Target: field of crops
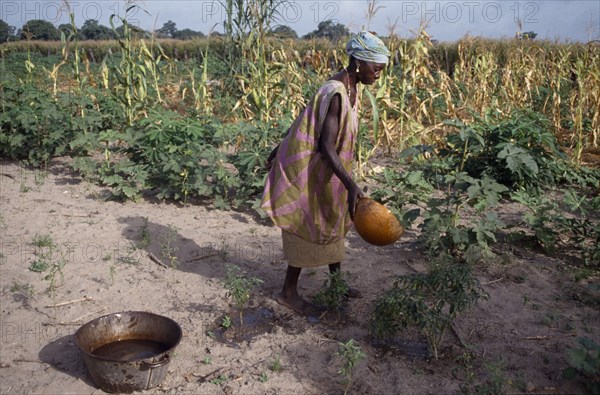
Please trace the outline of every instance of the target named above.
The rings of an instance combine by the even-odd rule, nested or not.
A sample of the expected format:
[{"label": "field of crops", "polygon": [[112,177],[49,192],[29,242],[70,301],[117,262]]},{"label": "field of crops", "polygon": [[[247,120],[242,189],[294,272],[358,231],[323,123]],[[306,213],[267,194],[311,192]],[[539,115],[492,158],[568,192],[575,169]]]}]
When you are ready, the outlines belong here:
[{"label": "field of crops", "polygon": [[[348,63],[342,42],[273,39],[260,34],[179,41],[135,37],[125,26],[123,36],[115,42],[80,42],[70,36],[58,43],[25,42],[0,44],[0,181],[1,273],[3,349],[0,365],[1,391],[40,392],[58,389],[38,378],[19,384],[24,375],[55,367],[47,377],[78,392],[92,390],[79,359],[75,368],[67,364],[77,355],[67,335],[22,342],[22,321],[43,323],[46,327],[71,329],[106,310],[151,309],[181,319],[189,336],[181,351],[180,366],[171,372],[163,391],[218,393],[446,393],[599,393],[600,384],[600,46],[528,40],[488,40],[469,37],[455,43],[433,44],[424,29],[413,39],[386,38],[394,58],[375,85],[360,90],[360,132],[357,140],[355,178],[400,218],[408,233],[397,245],[376,249],[350,233],[347,281],[364,287],[366,297],[359,302],[344,300],[339,289],[317,290],[324,278],[315,272],[307,274],[307,293],[329,309],[326,317],[316,324],[294,317],[269,299],[283,280],[284,265],[272,266],[279,259],[279,235],[257,210],[269,154],[317,86]],[[238,351],[213,339],[216,333],[244,330],[243,311],[260,307],[271,311],[270,330],[249,341],[235,338]],[[76,253],[93,241],[102,252],[94,259]],[[66,371],[75,381],[55,379]],[[316,342],[324,350],[307,352]],[[76,239],[75,254],[67,245]]]}]

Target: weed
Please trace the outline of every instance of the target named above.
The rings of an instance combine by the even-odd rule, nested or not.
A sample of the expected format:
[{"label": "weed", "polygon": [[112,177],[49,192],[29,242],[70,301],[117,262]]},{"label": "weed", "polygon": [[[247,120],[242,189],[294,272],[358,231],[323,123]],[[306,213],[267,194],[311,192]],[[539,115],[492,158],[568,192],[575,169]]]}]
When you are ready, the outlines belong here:
[{"label": "weed", "polygon": [[345,378],[346,382],[344,394],[348,393],[351,386],[354,370],[357,365],[365,356],[361,349],[360,345],[354,342],[354,339],[351,339],[346,342],[338,342],[339,348],[335,355],[342,358],[342,366],[338,372],[341,375]]},{"label": "weed", "polygon": [[40,258],[36,258],[29,267],[29,270],[34,272],[41,273],[47,270],[50,265],[50,262],[44,259]]},{"label": "weed", "polygon": [[283,369],[279,356],[278,355],[275,359],[270,362],[268,367],[272,372],[277,373],[281,372]]},{"label": "weed", "polygon": [[137,245],[139,249],[144,249],[150,245],[151,244],[151,240],[149,231],[148,226],[149,222],[148,217],[144,217],[143,220],[143,225],[140,227],[139,232],[139,240],[138,245]]},{"label": "weed", "polygon": [[453,376],[458,376],[458,372],[460,371],[464,374],[463,381],[460,386],[460,392],[463,394],[471,394],[474,387],[476,377],[475,372],[474,362],[475,356],[474,349],[468,346],[466,350],[462,354],[456,358],[457,365],[452,371]]},{"label": "weed", "polygon": [[227,315],[223,317],[222,321],[221,326],[226,329],[230,328],[232,325],[231,317]]},{"label": "weed", "polygon": [[131,243],[126,250],[126,251],[125,255],[121,256],[119,256],[118,261],[125,264],[135,265],[139,264],[138,250],[135,244]]},{"label": "weed", "polygon": [[36,233],[33,238],[32,243],[35,247],[42,248],[54,248],[56,245],[51,236],[46,234],[42,234],[42,235]]},{"label": "weed", "polygon": [[435,264],[428,273],[421,273],[398,277],[392,287],[378,296],[371,321],[371,331],[377,337],[388,337],[409,326],[415,326],[423,332],[428,342],[434,357],[438,360],[440,343],[446,330],[458,315],[472,307],[484,293],[473,276],[469,266],[456,263],[443,262]]},{"label": "weed", "polygon": [[111,283],[115,284],[114,283],[114,281],[116,274],[116,268],[114,264],[111,264],[109,268],[109,275],[111,279]]},{"label": "weed", "polygon": [[340,269],[328,274],[328,279],[324,284],[323,289],[316,294],[314,298],[315,303],[320,304],[332,309],[339,310],[342,305],[343,300],[349,289],[348,285]]},{"label": "weed", "polygon": [[180,229],[174,225],[168,224],[168,229],[166,233],[163,238],[163,241],[161,249],[161,254],[164,258],[168,260],[171,267],[176,269],[178,265],[178,257],[174,254],[178,251],[178,247],[174,245],[174,244],[178,237],[178,232]]},{"label": "weed", "polygon": [[505,387],[508,382],[503,372],[503,362],[500,357],[496,362],[488,362],[483,365],[488,377],[485,383],[475,385],[474,388],[476,394],[489,395],[500,395],[505,393]]},{"label": "weed", "polygon": [[264,383],[268,381],[268,376],[266,372],[262,372],[258,378],[258,382],[259,381],[262,383]]},{"label": "weed", "polygon": [[216,385],[221,385],[227,382],[229,379],[227,376],[223,375],[219,375],[219,376],[209,381],[209,383]]},{"label": "weed", "polygon": [[240,324],[243,325],[243,310],[250,297],[250,293],[253,288],[263,282],[260,278],[247,278],[238,266],[232,265],[226,265],[227,270],[226,279],[224,283],[225,288],[229,291],[229,296],[233,299],[235,306],[239,309],[240,319]]},{"label": "weed", "polygon": [[35,294],[35,290],[33,286],[30,284],[23,284],[15,282],[14,282],[10,289],[11,292],[15,293],[19,293],[23,295],[28,300],[33,298]]}]

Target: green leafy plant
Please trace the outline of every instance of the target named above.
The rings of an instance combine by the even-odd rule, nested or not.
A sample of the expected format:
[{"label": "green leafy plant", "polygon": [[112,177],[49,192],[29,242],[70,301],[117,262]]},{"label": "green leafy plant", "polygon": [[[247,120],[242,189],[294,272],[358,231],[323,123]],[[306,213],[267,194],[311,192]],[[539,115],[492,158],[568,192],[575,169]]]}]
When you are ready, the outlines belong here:
[{"label": "green leafy plant", "polygon": [[231,317],[227,315],[223,317],[222,321],[221,326],[226,329],[230,328],[232,325]]},{"label": "green leafy plant", "polygon": [[508,381],[503,372],[504,364],[502,358],[499,357],[497,361],[493,362],[488,362],[484,364],[484,368],[487,373],[488,377],[486,382],[475,386],[475,393],[480,394],[500,395],[506,393],[506,385]]},{"label": "green leafy plant", "polygon": [[459,167],[475,178],[481,178],[486,175],[494,179],[499,183],[512,190],[520,188],[538,188],[556,183],[550,166],[556,159],[566,157],[560,150],[547,118],[537,112],[527,109],[520,109],[511,112],[507,118],[497,111],[489,111],[481,117],[475,115],[475,122],[467,125],[461,122],[450,121],[445,124],[459,128],[458,133],[449,134],[446,138],[446,143],[440,151],[440,156],[455,161],[455,167]]},{"label": "green leafy plant", "polygon": [[216,385],[221,385],[225,383],[229,380],[229,377],[225,375],[219,375],[219,376],[209,381],[209,383]]},{"label": "green leafy plant", "polygon": [[239,310],[240,324],[243,325],[243,310],[251,296],[250,293],[253,288],[263,282],[260,278],[248,278],[242,271],[240,267],[235,265],[226,265],[227,272],[224,284],[229,293],[229,295],[233,300],[235,305]]},{"label": "green leafy plant", "polygon": [[178,265],[178,258],[176,255],[178,248],[175,244],[178,237],[178,233],[180,229],[174,225],[169,224],[166,232],[163,239],[161,247],[161,254],[164,258],[168,260],[171,267],[176,268]]},{"label": "green leafy plant", "polygon": [[342,367],[339,369],[338,374],[342,375],[346,382],[344,392],[346,395],[351,387],[354,371],[359,362],[366,356],[362,351],[360,345],[355,342],[353,338],[345,342],[338,342],[338,350],[335,355],[342,359]]},{"label": "green leafy plant", "polygon": [[434,357],[438,360],[440,347],[445,331],[459,314],[471,308],[483,294],[481,289],[472,274],[470,266],[453,262],[445,263],[435,263],[428,273],[421,273],[398,277],[391,288],[383,292],[377,297],[373,314],[371,320],[371,331],[374,336],[381,338],[386,338],[394,335],[400,330],[409,326],[414,326],[421,330],[428,342]]},{"label": "green leafy plant", "polygon": [[269,378],[267,373],[266,372],[262,372],[259,377],[258,380],[259,381],[262,383],[266,383],[267,382]]},{"label": "green leafy plant", "polygon": [[280,358],[278,355],[275,359],[270,362],[268,367],[272,372],[277,373],[281,372],[283,369]]},{"label": "green leafy plant", "polygon": [[325,282],[323,288],[315,296],[313,301],[317,304],[323,305],[328,308],[338,310],[341,308],[345,296],[348,293],[349,287],[340,269],[328,274],[328,278]]},{"label": "green leafy plant", "polygon": [[589,391],[593,394],[600,394],[600,345],[591,339],[584,337],[577,338],[578,347],[572,348],[568,350],[568,358],[570,367],[566,368],[563,372],[563,377],[570,379],[580,377]]},{"label": "green leafy plant", "polygon": [[35,272],[44,274],[43,280],[49,281],[49,285],[46,292],[52,296],[58,285],[58,275],[62,280],[64,276],[63,270],[67,263],[68,262],[64,252],[59,249],[57,244],[52,239],[50,235],[42,235],[36,234],[31,242],[36,248],[34,252],[35,254],[35,259],[29,267],[29,270]]},{"label": "green leafy plant", "polygon": [[151,244],[151,238],[149,230],[149,221],[148,217],[144,217],[143,220],[143,225],[140,227],[139,232],[139,241],[137,245],[139,249],[143,249],[147,247]]}]

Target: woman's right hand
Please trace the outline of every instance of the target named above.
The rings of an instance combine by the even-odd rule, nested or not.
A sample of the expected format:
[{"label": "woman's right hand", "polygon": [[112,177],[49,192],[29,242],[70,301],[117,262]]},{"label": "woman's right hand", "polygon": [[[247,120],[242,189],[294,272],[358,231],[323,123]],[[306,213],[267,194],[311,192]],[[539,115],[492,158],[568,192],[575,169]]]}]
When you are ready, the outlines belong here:
[{"label": "woman's right hand", "polygon": [[359,199],[363,197],[364,195],[360,188],[356,184],[352,184],[354,185],[348,190],[348,207],[351,220],[354,221],[354,217],[356,205]]}]

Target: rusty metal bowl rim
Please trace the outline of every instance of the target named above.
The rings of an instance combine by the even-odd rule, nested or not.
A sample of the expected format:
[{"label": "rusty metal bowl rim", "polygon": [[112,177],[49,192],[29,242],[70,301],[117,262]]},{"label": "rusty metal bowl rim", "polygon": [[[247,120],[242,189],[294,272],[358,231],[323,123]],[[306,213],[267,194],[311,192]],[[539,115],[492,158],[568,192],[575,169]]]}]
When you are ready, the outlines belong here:
[{"label": "rusty metal bowl rim", "polygon": [[[77,329],[74,335],[74,341],[78,349],[86,355],[94,359],[110,362],[131,364],[138,362],[142,362],[146,359],[151,359],[159,357],[169,353],[177,347],[181,341],[183,336],[183,332],[181,326],[176,321],[169,317],[146,311],[141,311],[133,310],[131,311],[123,311],[106,314],[87,322]],[[83,328],[93,323],[111,316],[116,316],[120,314],[141,314],[154,316],[169,321],[173,323],[178,332],[176,342],[163,352],[151,358],[144,358],[139,360],[129,361],[125,361],[117,360],[97,355],[87,351],[80,345],[78,333],[83,330]],[[165,364],[170,361],[170,358],[166,358],[162,364]]]}]

